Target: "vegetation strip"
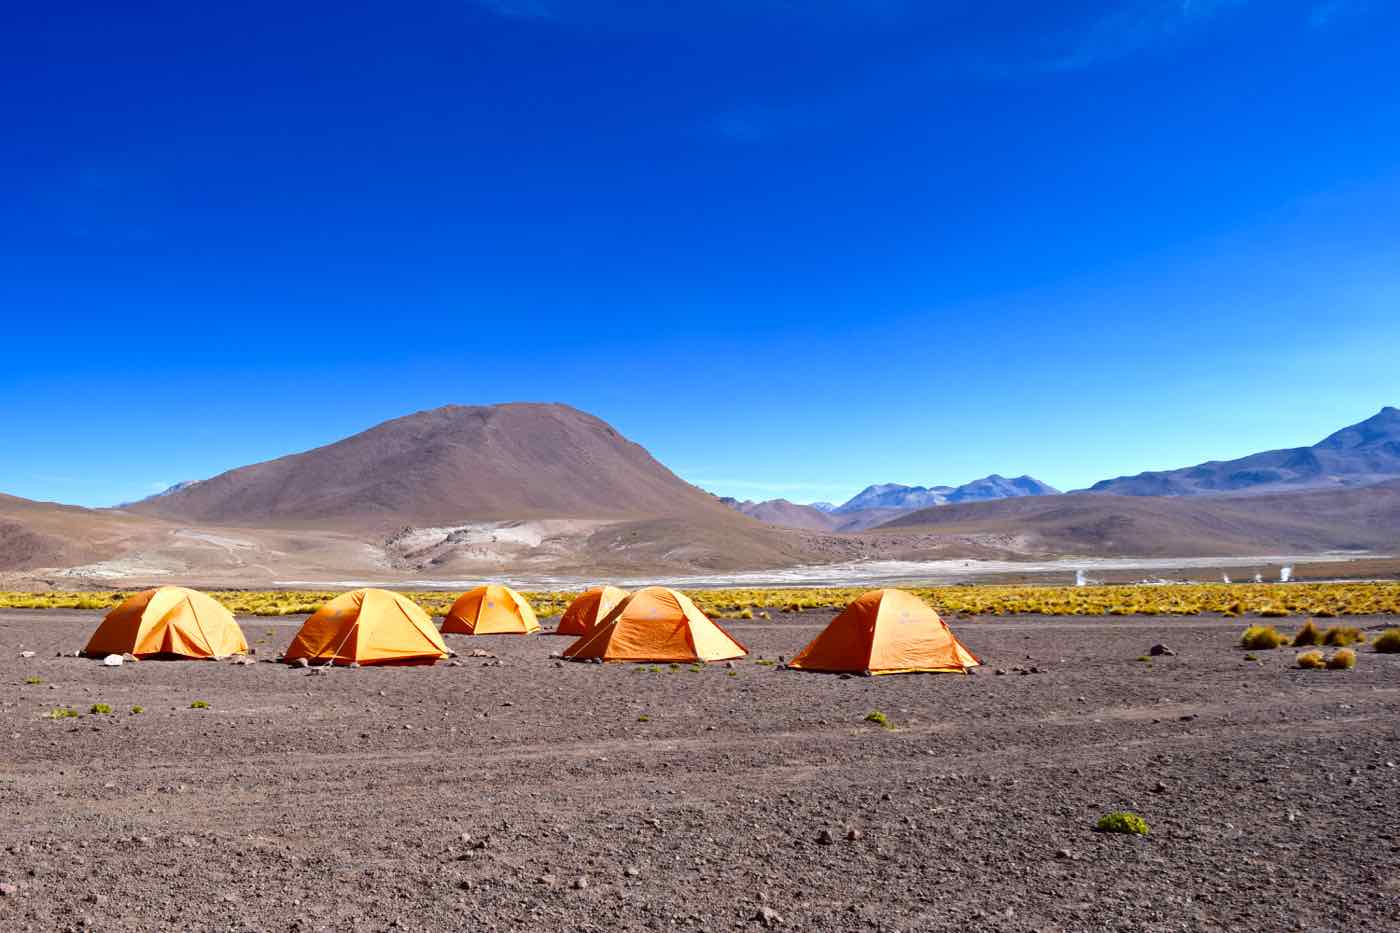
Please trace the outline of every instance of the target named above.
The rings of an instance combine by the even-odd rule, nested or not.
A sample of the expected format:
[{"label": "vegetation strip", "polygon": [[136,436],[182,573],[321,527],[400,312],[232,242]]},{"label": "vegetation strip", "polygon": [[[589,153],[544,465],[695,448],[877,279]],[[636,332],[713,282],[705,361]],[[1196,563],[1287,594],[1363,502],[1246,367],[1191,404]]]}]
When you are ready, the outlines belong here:
[{"label": "vegetation strip", "polygon": [[[984,616],[1030,614],[1057,616],[1132,615],[1183,615],[1216,614],[1270,618],[1295,616],[1325,618],[1350,615],[1400,615],[1400,583],[1193,584],[1077,586],[950,586],[905,588],[947,614]],[[812,589],[713,589],[684,591],[712,619],[764,619],[767,610],[790,612],[842,609],[865,590],[861,588],[820,588]],[[235,614],[261,616],[309,614],[341,591],[275,590],[271,591],[227,590],[209,593]],[[129,595],[130,591],[48,592],[0,592],[0,608],[110,610]],[[522,592],[541,618],[559,615],[577,595],[577,591]],[[430,614],[444,616],[460,592],[438,590],[404,592]]]}]

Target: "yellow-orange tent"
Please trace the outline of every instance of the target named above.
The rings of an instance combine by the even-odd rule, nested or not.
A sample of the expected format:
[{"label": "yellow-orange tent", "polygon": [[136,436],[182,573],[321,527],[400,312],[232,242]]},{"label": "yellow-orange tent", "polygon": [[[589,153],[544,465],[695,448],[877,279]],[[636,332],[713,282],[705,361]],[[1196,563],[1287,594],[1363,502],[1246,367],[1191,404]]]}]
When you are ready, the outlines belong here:
[{"label": "yellow-orange tent", "polygon": [[84,649],[84,655],[99,655],[129,653],[139,658],[156,657],[177,657],[205,659],[245,653],[248,646],[241,630],[230,611],[208,595],[195,590],[172,586],[165,586],[134,594],[108,613]]},{"label": "yellow-orange tent", "polygon": [[301,627],[282,659],[288,663],[305,657],[309,661],[337,664],[430,664],[447,657],[449,653],[431,619],[423,609],[403,595],[379,589],[361,589],[342,594],[323,605]]},{"label": "yellow-orange tent", "polygon": [[588,634],[581,637],[563,652],[564,657],[579,660],[600,659],[604,661],[652,662],[696,662],[721,661],[745,656],[748,650],[719,626],[708,618],[683,594],[669,588],[647,587],[626,597]]},{"label": "yellow-orange tent", "polygon": [[629,595],[627,591],[609,585],[589,589],[572,601],[563,614],[555,633],[559,635],[581,636],[590,633],[601,620],[605,619],[614,607]]},{"label": "yellow-orange tent", "polygon": [[533,609],[526,600],[510,587],[497,584],[491,584],[468,591],[456,600],[445,617],[442,629],[443,634],[530,634],[538,631],[540,627]]},{"label": "yellow-orange tent", "polygon": [[875,674],[922,672],[964,672],[982,662],[963,646],[937,613],[914,595],[897,589],[881,589],[865,593],[850,604],[787,665],[793,669],[823,672],[855,672]]}]

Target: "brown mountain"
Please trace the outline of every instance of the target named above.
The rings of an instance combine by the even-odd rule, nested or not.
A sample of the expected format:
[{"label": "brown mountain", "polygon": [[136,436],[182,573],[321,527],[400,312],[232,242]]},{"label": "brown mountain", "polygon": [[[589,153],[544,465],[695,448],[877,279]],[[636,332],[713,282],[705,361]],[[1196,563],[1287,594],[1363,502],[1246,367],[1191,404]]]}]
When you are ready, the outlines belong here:
[{"label": "brown mountain", "polygon": [[36,501],[0,494],[0,571],[69,565],[103,559],[126,548],[147,541],[151,535],[152,521],[110,510],[85,508]]},{"label": "brown mountain", "polygon": [[562,404],[514,404],[478,407],[449,406],[394,419],[333,444],[227,472],[127,507],[134,512],[188,521],[248,525],[443,525],[470,520],[512,520],[538,518],[624,519],[682,517],[706,523],[731,522],[733,513],[709,494],[685,482],[602,420]]},{"label": "brown mountain", "polygon": [[762,522],[783,527],[815,531],[833,531],[841,526],[840,518],[808,505],[797,504],[785,499],[766,500],[762,501],[739,500],[725,496],[719,500],[732,509]]},{"label": "brown mountain", "polygon": [[1353,549],[1391,551],[1400,548],[1400,480],[1365,487],[1247,495],[1199,497],[1143,497],[1080,493],[1044,498],[1021,498],[929,508],[900,517],[879,527],[880,531],[917,530],[951,536],[998,535],[1019,536],[1029,551],[1067,555],[1164,557],[1306,553]]}]

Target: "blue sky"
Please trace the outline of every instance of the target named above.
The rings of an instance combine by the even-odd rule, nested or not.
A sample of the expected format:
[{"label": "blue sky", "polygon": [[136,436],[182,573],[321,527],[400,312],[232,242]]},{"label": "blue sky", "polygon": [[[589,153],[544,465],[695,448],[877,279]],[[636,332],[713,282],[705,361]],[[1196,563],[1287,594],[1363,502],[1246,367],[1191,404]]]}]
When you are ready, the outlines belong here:
[{"label": "blue sky", "polygon": [[870,482],[958,483],[992,472],[1029,473],[1067,489],[1110,476],[1313,442],[1400,399],[1400,8],[1380,0],[1077,0],[1065,2],[850,0],[425,0],[203,6],[152,0],[122,8],[82,1],[13,9],[0,40],[0,86],[7,126],[0,143],[0,297],[7,351],[0,375],[0,492],[96,506],[136,498],[169,483],[329,442],[390,417],[447,403],[562,400],[607,419],[683,476],[725,495],[842,500]]}]

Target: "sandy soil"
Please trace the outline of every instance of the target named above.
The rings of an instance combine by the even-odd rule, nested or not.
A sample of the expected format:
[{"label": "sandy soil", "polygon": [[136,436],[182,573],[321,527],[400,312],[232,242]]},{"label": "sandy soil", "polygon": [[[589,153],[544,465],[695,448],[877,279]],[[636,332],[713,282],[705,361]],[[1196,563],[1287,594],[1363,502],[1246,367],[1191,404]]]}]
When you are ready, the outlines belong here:
[{"label": "sandy soil", "polygon": [[[960,637],[989,663],[979,675],[842,678],[783,671],[754,663],[794,653],[830,616],[815,613],[729,627],[754,651],[749,660],[698,672],[557,663],[548,656],[567,642],[556,637],[448,637],[459,652],[481,647],[500,656],[426,668],[304,671],[278,665],[147,661],[112,669],[54,653],[79,648],[98,619],[90,613],[0,611],[0,930],[227,930],[742,930],[773,924],[800,930],[1400,930],[1400,657],[1363,652],[1355,672],[1302,672],[1290,667],[1294,651],[1261,652],[1256,664],[1234,647],[1240,623],[1213,619],[955,620]],[[275,656],[301,619],[243,620],[260,659]],[[1139,811],[1153,827],[1147,838],[1094,834],[1091,822],[1114,808]],[[41,715],[62,703],[84,710],[108,702],[118,713],[52,721]],[[1159,641],[1179,652],[1148,664],[1133,660]],[[862,722],[876,708],[892,717],[895,732]]]}]

